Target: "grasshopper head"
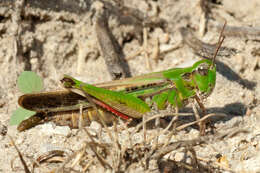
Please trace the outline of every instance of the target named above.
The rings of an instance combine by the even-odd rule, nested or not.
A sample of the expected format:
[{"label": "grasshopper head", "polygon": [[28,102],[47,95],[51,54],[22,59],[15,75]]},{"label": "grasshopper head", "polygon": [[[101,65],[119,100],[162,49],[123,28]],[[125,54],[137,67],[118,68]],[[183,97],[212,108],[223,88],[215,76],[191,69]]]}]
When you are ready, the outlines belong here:
[{"label": "grasshopper head", "polygon": [[63,79],[61,79],[61,81],[64,87],[67,88],[72,88],[73,85],[75,85],[75,81],[72,80],[70,76],[65,75]]},{"label": "grasshopper head", "polygon": [[198,94],[203,98],[207,97],[213,90],[215,86],[216,78],[216,65],[215,63],[216,57],[221,46],[225,38],[224,34],[223,34],[226,24],[226,22],[225,22],[220,35],[216,50],[212,60],[208,60],[206,59],[198,62],[194,64],[193,69],[194,69],[193,74],[193,79],[197,89],[198,89],[197,95]]},{"label": "grasshopper head", "polygon": [[213,62],[209,60],[202,60],[195,64],[194,69],[192,73],[192,77],[195,84],[196,85],[197,93],[198,94],[202,97],[207,97],[213,90],[215,86],[216,78],[216,69],[215,64],[212,64]]}]

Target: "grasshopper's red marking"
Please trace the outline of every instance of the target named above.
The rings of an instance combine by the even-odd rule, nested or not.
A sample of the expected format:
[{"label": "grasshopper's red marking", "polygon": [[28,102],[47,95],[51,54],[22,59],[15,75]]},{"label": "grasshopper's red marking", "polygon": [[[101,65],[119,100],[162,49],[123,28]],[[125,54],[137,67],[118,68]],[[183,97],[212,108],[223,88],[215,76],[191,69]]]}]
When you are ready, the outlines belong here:
[{"label": "grasshopper's red marking", "polygon": [[108,111],[109,111],[125,120],[129,120],[131,118],[125,114],[122,113],[113,108],[105,103],[100,101],[96,99],[93,99],[93,102],[98,105],[102,107],[103,108],[104,108]]}]

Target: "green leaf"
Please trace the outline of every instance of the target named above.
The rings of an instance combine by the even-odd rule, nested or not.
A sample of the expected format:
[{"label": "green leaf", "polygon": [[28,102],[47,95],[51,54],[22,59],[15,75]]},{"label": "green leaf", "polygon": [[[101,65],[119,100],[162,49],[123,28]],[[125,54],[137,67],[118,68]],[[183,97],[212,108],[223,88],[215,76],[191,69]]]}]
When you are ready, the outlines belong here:
[{"label": "green leaf", "polygon": [[35,73],[31,71],[25,71],[21,73],[21,74],[18,78],[17,84],[18,82],[18,87],[22,93],[23,92],[25,94],[34,92],[38,92],[42,90],[43,88],[43,82],[41,78]]},{"label": "green leaf", "polygon": [[20,107],[14,111],[10,119],[9,124],[12,125],[16,125],[23,121],[24,120],[34,115],[36,112],[31,111],[24,109]]}]

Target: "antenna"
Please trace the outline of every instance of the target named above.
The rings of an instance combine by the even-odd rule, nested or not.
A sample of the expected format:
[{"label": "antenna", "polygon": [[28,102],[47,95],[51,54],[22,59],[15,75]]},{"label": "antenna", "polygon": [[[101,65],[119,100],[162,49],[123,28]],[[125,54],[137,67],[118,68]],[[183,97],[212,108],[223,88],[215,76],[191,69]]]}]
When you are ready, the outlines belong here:
[{"label": "antenna", "polygon": [[210,65],[210,69],[215,63],[215,60],[218,52],[225,38],[225,36],[223,34],[224,30],[226,26],[226,22],[227,24],[226,20],[222,28],[219,38],[216,50],[213,57],[211,67]]}]

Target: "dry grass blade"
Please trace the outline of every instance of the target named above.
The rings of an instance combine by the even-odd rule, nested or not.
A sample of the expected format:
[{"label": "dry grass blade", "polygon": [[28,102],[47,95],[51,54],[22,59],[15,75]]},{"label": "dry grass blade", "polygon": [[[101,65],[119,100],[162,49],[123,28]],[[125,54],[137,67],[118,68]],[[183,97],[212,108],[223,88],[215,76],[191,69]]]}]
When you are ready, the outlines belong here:
[{"label": "dry grass blade", "polygon": [[179,141],[172,143],[165,147],[162,147],[154,153],[151,157],[151,159],[157,160],[162,158],[162,157],[168,153],[181,147],[186,147],[199,145],[203,143],[205,143],[205,141],[200,138],[197,139],[184,141]]},{"label": "dry grass blade", "polygon": [[114,139],[115,145],[119,151],[120,149],[121,151],[121,147],[119,143],[119,142],[118,138],[119,139],[118,131],[117,122],[115,121],[113,121],[113,128],[115,136]]},{"label": "dry grass blade", "polygon": [[[146,143],[147,138],[146,140],[147,135],[146,128],[146,124],[145,119],[146,121],[146,116],[143,116],[142,119],[143,135],[143,145],[145,149],[147,142]],[[148,168],[148,160],[147,153],[145,153],[144,158],[145,162],[144,167],[146,171]]]},{"label": "dry grass blade", "polygon": [[143,144],[145,147],[146,143],[146,116],[143,116],[142,119],[143,135]]},{"label": "dry grass blade", "polygon": [[143,48],[141,48],[141,49],[135,52],[127,57],[126,56],[126,60],[130,60],[134,58],[143,52]]},{"label": "dry grass blade", "polygon": [[199,23],[200,21],[199,27],[200,25],[199,30],[199,32],[201,36],[205,36],[204,35],[206,31],[206,27],[208,22],[208,11],[209,13],[208,6],[208,1],[204,0],[200,0],[199,3],[200,11],[199,9],[200,13],[200,18]]},{"label": "dry grass blade", "polygon": [[191,113],[179,113],[163,114],[159,114],[161,113],[154,115],[148,118],[140,124],[135,127],[135,129],[131,134],[131,136],[138,132],[142,127],[143,125],[143,123],[148,123],[148,122],[153,120],[157,118],[162,118],[168,116],[191,116],[195,114]]},{"label": "dry grass blade", "polygon": [[36,159],[37,163],[41,163],[50,159],[54,157],[64,157],[65,152],[61,150],[50,150],[52,151],[47,151],[47,152],[42,154]]},{"label": "dry grass blade", "polygon": [[84,166],[86,167],[83,167],[83,172],[87,172],[85,171],[91,166],[94,161],[94,158],[93,158],[88,162],[89,163]]},{"label": "dry grass blade", "polygon": [[182,125],[176,128],[177,131],[179,131],[187,127],[200,122],[205,120],[211,117],[216,116],[225,116],[227,115],[222,113],[214,114],[216,113],[212,113],[210,114],[209,114],[198,120],[194,121],[193,122]]},{"label": "dry grass blade", "polygon": [[193,148],[194,147],[189,146],[188,149],[190,153],[191,153],[193,158],[192,161],[193,161],[192,165],[196,165],[194,166],[196,171],[198,172],[199,171],[198,168],[199,170],[199,165],[197,157],[196,152]]},{"label": "dry grass blade", "polygon": [[151,70],[151,65],[150,60],[148,56],[148,41],[147,37],[148,39],[147,28],[144,27],[143,30],[143,42],[144,40],[143,44],[144,56],[145,56],[147,69]]},{"label": "dry grass blade", "polygon": [[163,147],[166,147],[169,143],[171,139],[171,138],[176,132],[188,127],[189,126],[193,125],[199,122],[201,122],[212,116],[218,115],[223,116],[227,116],[224,114],[209,114],[200,119],[196,121],[189,123],[187,123],[176,128],[171,131],[168,135],[167,140],[164,144]]},{"label": "dry grass blade", "polygon": [[72,169],[80,160],[84,155],[85,154],[86,146],[85,144],[80,151],[79,149],[79,153],[78,151],[77,154],[75,156],[74,160],[71,164]]},{"label": "dry grass blade", "polygon": [[155,45],[152,52],[151,57],[151,59],[154,59],[156,63],[159,61],[159,56],[160,58],[159,53],[160,55],[159,43],[159,39],[156,37],[154,40]]},{"label": "dry grass blade", "polygon": [[158,118],[156,118],[155,123],[155,128],[157,129],[156,132],[156,136],[152,139],[154,139],[154,143],[152,147],[152,150],[156,149],[158,146],[159,139],[159,135],[161,132],[160,128],[159,127],[160,123],[160,119]]},{"label": "dry grass blade", "polygon": [[[137,51],[127,57],[126,56],[126,60],[129,60],[134,58],[139,55],[139,54],[144,53],[145,61],[146,61],[146,65],[147,69],[151,70],[152,68],[150,60],[148,53],[148,37],[147,28],[143,28],[143,43],[142,48],[141,48]],[[154,49],[158,49],[153,52],[154,56],[153,54],[152,56],[158,57],[159,51],[159,45],[156,46],[158,47]],[[153,58],[154,59],[157,61],[157,59]]]},{"label": "dry grass blade", "polygon": [[174,116],[168,125],[163,131],[163,133],[164,133],[170,129],[170,128],[177,119],[178,119],[179,115],[179,110],[177,106],[176,108],[176,113],[175,111],[176,116]]},{"label": "dry grass blade", "polygon": [[[12,21],[14,25],[12,31],[11,30],[11,34],[13,37],[13,57],[15,58],[15,62],[17,65],[23,61],[26,61],[26,59],[23,54],[22,37],[22,24],[21,26],[22,20],[22,15],[25,9],[25,0],[18,0],[20,1],[15,1],[14,6],[14,11],[12,14]],[[28,63],[24,62],[26,63],[25,69],[28,69]],[[14,70],[18,70],[20,69],[16,69]]]},{"label": "dry grass blade", "polygon": [[[112,136],[112,132],[111,131],[107,126],[103,119],[101,118],[105,116],[101,115],[102,113],[103,115],[103,112],[99,112],[95,104],[94,107],[96,110],[99,116],[98,117],[100,121],[105,128],[106,132],[107,132],[109,137],[110,137],[110,139],[113,143],[114,144],[114,148],[120,148],[118,141]],[[112,160],[113,166],[111,167],[110,165],[110,167],[114,169],[112,170],[116,170],[117,168],[116,160],[117,160],[113,154],[112,156]],[[118,150],[113,150],[116,151]]]},{"label": "dry grass blade", "polygon": [[22,154],[16,145],[11,136],[8,135],[9,139],[10,139],[11,143],[15,148],[19,156],[21,162],[24,168],[24,171],[27,173],[31,173],[31,172],[28,167],[24,159]]},{"label": "dry grass blade", "polygon": [[[124,125],[123,126],[124,130],[128,131],[127,132],[128,137],[129,141],[129,145],[131,145],[128,147],[132,148],[133,147],[133,143],[131,135],[129,131],[129,129],[125,123],[124,122],[120,124]],[[121,121],[122,121],[122,120],[121,119]],[[122,148],[122,150],[123,150],[123,149]]]},{"label": "dry grass blade", "polygon": [[[206,58],[213,57],[216,51],[216,47],[218,47],[214,44],[211,44],[205,43],[200,40],[196,37],[194,35],[190,29],[185,28],[181,28],[180,30],[183,40],[183,42],[187,45],[197,54],[201,56]],[[224,47],[220,47],[217,56],[228,56],[236,54],[236,50],[231,48]]]},{"label": "dry grass blade", "polygon": [[78,124],[79,130],[81,130],[82,129],[84,125],[83,116],[83,107],[84,106],[80,105],[80,112]]},{"label": "dry grass blade", "polygon": [[100,119],[99,120],[105,128],[105,129],[107,132],[111,140],[111,141],[115,141],[113,137],[111,132],[107,126],[107,125],[101,117],[105,117],[100,114],[102,113],[103,115],[103,112],[98,111],[98,109],[96,105],[93,101],[90,95],[84,92],[81,92],[84,90],[80,91],[79,91],[82,95],[86,97],[86,98],[90,103],[93,108],[94,108],[98,116],[96,116]]},{"label": "dry grass blade", "polygon": [[64,171],[65,165],[69,163],[72,159],[77,157],[78,153],[82,153],[81,152],[86,150],[86,145],[85,145],[77,152],[75,152],[69,156],[68,157],[63,163],[55,172],[56,173],[63,173]]},{"label": "dry grass blade", "polygon": [[118,133],[117,122],[115,121],[114,120],[113,125],[114,135],[115,137],[113,142],[116,144],[114,144],[116,147],[114,151],[116,153],[113,156],[113,157],[115,164],[114,168],[117,168],[115,169],[113,170],[117,172],[119,169],[120,171],[121,161],[122,161],[121,158],[122,155],[121,150],[122,152],[121,145],[119,143],[119,139],[118,141],[119,137]]},{"label": "dry grass blade", "polygon": [[[260,32],[260,28],[258,27],[240,26],[228,26],[228,24],[225,28],[223,35],[225,36],[232,37],[242,37],[247,39],[258,40],[259,40]],[[223,27],[222,25],[213,25],[213,23],[210,27],[215,28],[218,30],[216,31],[221,31]]]},{"label": "dry grass blade", "polygon": [[201,135],[204,135],[205,133],[205,129],[206,127],[205,122],[201,121],[198,120],[200,120],[199,112],[198,111],[194,102],[192,104],[192,108],[195,115],[196,120],[200,122],[198,122],[198,124],[200,131]]},{"label": "dry grass blade", "polygon": [[[174,122],[178,119],[178,110],[179,112],[178,108],[176,108],[176,112],[175,113],[177,116],[173,117],[171,121],[170,122],[167,127],[158,133],[157,133],[153,139],[156,139],[156,142],[150,153],[150,156],[153,152],[154,154],[154,151],[158,149],[158,140],[159,136],[160,136],[166,133],[172,125],[173,123]],[[168,145],[172,135],[177,131],[173,130],[170,134],[166,142],[165,142],[163,147],[167,146]],[[149,143],[152,141],[147,142]]]},{"label": "dry grass blade", "polygon": [[[98,111],[98,109],[96,105],[93,101],[89,94],[83,92],[83,94],[87,99],[95,110],[98,116],[97,116],[102,124],[105,128],[105,129],[114,145],[115,148],[120,148],[120,146],[118,142],[112,135],[111,131],[107,126],[102,117],[104,117],[101,113],[103,114],[103,112]],[[120,161],[118,162],[115,161],[118,160],[113,154],[112,156],[112,160],[113,166],[112,166],[107,162],[105,160],[102,156],[101,157],[91,145],[90,147],[93,151],[97,157],[104,169],[106,164],[110,169],[115,170],[117,170],[117,168],[119,165]],[[86,129],[84,129],[89,138],[94,142],[93,138],[91,136]],[[115,151],[117,151],[116,149]],[[116,164],[117,163],[119,164]]]},{"label": "dry grass blade", "polygon": [[240,133],[249,133],[249,131],[244,129],[239,129],[235,130],[229,131],[225,133],[218,136],[217,139],[222,140],[225,138],[231,138],[235,136]]},{"label": "dry grass blade", "polygon": [[[113,169],[111,165],[99,154],[93,146],[88,144],[89,143],[86,143],[95,154],[97,158],[103,167],[106,168],[108,167],[109,169]],[[89,138],[90,138],[92,142],[95,142],[91,135],[89,133],[85,127],[84,130]]]}]

